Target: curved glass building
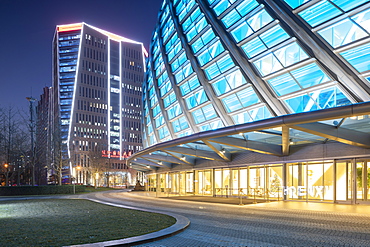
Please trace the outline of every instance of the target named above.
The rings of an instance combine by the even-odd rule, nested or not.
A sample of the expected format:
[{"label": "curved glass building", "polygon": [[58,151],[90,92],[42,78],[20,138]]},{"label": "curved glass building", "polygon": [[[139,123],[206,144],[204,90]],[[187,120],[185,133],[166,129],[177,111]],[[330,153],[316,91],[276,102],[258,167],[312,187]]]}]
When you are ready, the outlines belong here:
[{"label": "curved glass building", "polygon": [[159,12],[157,25],[152,37],[143,94],[143,140],[145,149],[129,158],[128,162],[136,169],[147,173],[147,189],[174,195],[245,196],[275,199],[357,203],[370,201],[370,78],[370,1],[314,0],[164,0]]}]

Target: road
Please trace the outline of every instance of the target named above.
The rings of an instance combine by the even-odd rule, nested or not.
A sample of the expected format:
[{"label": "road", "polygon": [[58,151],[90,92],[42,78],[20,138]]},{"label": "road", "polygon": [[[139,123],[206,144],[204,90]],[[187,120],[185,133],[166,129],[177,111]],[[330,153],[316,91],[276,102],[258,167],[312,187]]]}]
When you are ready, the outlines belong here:
[{"label": "road", "polygon": [[194,202],[174,200],[144,196],[146,192],[139,194],[123,192],[87,194],[88,198],[139,208],[150,209],[175,213],[187,217],[191,222],[190,226],[183,231],[173,236],[153,242],[147,243],[139,246],[158,246],[162,247],[185,246],[267,246],[271,247],[278,246],[370,246],[370,206],[356,205],[341,205],[318,203],[284,202],[276,202],[246,205],[242,206],[214,203]]}]

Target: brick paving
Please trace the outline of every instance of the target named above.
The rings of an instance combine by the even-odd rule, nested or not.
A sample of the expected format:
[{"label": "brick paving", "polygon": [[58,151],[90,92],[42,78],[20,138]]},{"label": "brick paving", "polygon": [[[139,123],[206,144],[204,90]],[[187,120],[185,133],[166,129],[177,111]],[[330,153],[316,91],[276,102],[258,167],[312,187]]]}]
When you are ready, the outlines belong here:
[{"label": "brick paving", "polygon": [[370,206],[356,205],[338,205],[318,203],[284,202],[276,202],[256,204],[250,204],[242,206],[226,204],[164,199],[137,195],[130,193],[101,193],[88,196],[97,199],[139,208],[152,209],[179,214],[188,218],[191,222],[189,227],[176,235],[153,242],[143,244],[138,246],[155,246],[160,247],[187,246],[287,246],[370,246]]}]

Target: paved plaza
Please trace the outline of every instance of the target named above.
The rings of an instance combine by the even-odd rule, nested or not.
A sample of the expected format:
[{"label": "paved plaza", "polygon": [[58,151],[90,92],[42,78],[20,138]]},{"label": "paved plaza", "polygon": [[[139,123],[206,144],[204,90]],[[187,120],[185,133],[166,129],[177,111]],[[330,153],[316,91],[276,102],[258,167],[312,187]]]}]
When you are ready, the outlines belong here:
[{"label": "paved plaza", "polygon": [[191,221],[190,226],[180,233],[154,242],[145,243],[139,246],[249,246],[323,246],[370,246],[370,206],[358,205],[344,205],[321,203],[289,202],[276,202],[253,204],[248,204],[243,206],[221,203],[213,203],[197,201],[176,200],[165,198],[155,198],[152,193],[142,192],[134,193],[120,192],[100,193],[87,195],[88,198],[134,207],[179,214],[186,217]]}]

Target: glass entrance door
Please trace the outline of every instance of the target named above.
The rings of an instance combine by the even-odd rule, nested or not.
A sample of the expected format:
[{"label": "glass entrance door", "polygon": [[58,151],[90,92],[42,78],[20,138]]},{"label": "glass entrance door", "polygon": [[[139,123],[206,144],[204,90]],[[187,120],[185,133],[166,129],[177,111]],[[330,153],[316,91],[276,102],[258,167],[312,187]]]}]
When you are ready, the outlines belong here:
[{"label": "glass entrance door", "polygon": [[352,173],[352,162],[349,160],[340,161],[342,160],[336,162],[336,179],[335,177],[336,183],[336,201],[339,202],[352,202],[353,198],[353,194]]},{"label": "glass entrance door", "polygon": [[356,180],[355,178],[356,188],[356,201],[357,203],[362,202],[366,202],[370,203],[370,193],[369,189],[370,185],[370,162],[364,161],[357,161],[356,164],[356,169],[355,174]]}]

